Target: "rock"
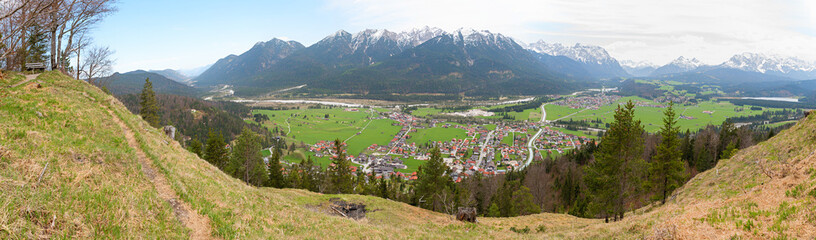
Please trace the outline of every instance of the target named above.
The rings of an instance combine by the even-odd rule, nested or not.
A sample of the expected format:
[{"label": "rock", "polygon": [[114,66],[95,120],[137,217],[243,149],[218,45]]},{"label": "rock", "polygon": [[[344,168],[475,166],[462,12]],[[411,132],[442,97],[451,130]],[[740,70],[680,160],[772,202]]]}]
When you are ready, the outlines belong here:
[{"label": "rock", "polygon": [[163,130],[166,136],[167,135],[169,138],[174,139],[175,139],[175,136],[176,128],[172,126],[168,125],[168,126],[163,127]]},{"label": "rock", "polygon": [[41,112],[37,111],[35,111],[35,112],[39,118],[43,118],[44,116]]},{"label": "rock", "polygon": [[475,208],[471,207],[459,207],[456,215],[456,219],[460,221],[462,221],[474,223],[476,222],[476,217],[477,213]]}]

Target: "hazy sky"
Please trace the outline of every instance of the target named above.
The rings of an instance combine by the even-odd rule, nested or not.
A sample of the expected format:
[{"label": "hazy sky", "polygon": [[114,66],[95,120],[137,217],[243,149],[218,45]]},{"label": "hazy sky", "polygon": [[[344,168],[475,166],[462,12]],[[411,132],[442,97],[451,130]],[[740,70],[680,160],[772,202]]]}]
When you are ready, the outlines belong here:
[{"label": "hazy sky", "polygon": [[340,29],[353,33],[368,28],[385,28],[396,32],[424,26],[434,26],[450,31],[463,27],[488,30],[510,36],[524,42],[544,41],[568,44],[583,43],[603,46],[618,60],[644,60],[662,65],[680,56],[695,57],[708,64],[719,64],[738,52],[754,52],[798,57],[810,61],[816,61],[816,0],[763,1],[759,0],[626,0],[531,0],[527,1],[493,0],[419,0],[397,1],[372,0],[284,1],[245,0],[227,1],[186,1],[120,0],[118,12],[104,20],[93,32],[96,44],[109,46],[116,51],[116,72],[140,69],[186,69],[210,64],[229,54],[241,54],[257,42],[277,38],[298,41],[308,46]]}]

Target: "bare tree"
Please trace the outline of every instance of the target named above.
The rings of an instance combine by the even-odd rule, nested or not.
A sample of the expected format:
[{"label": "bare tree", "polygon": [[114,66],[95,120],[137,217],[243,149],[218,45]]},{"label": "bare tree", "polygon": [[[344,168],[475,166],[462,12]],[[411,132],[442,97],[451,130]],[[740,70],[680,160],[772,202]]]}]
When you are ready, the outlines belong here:
[{"label": "bare tree", "polygon": [[106,76],[110,74],[114,62],[111,58],[114,52],[106,46],[102,47],[98,46],[92,48],[88,50],[85,56],[84,61],[80,67],[81,71],[84,75],[89,83],[94,84],[98,78]]},{"label": "bare tree", "polygon": [[43,15],[46,11],[49,5],[49,0],[6,0],[0,2],[0,59],[4,60],[4,68],[9,69],[14,69],[21,66],[22,62],[20,59],[24,59],[26,38],[26,33],[31,26],[43,22]]},{"label": "bare tree", "polygon": [[66,68],[68,59],[74,54],[76,54],[83,45],[75,43],[79,37],[83,35],[105,17],[117,10],[114,5],[116,0],[49,0],[51,3],[48,9],[48,27],[51,40],[51,61],[52,67],[66,73],[68,72]]}]

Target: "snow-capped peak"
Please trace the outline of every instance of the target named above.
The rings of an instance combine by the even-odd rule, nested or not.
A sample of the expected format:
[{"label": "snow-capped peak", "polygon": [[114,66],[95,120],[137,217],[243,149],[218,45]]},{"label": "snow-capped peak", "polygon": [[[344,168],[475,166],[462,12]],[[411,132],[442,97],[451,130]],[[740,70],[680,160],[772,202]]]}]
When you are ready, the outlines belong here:
[{"label": "snow-capped peak", "polygon": [[557,43],[549,44],[541,40],[527,45],[526,48],[533,51],[554,56],[564,56],[577,61],[585,63],[604,64],[616,62],[614,58],[610,56],[606,50],[600,46],[588,45],[577,43],[573,46],[567,46]]},{"label": "snow-capped peak", "polygon": [[487,30],[476,30],[468,28],[460,28],[449,35],[454,39],[454,43],[458,43],[460,42],[464,45],[468,46],[485,45],[493,45],[497,46],[501,49],[509,45],[506,44],[515,44],[515,42],[510,38],[503,35],[499,33],[492,33]]},{"label": "snow-capped peak", "polygon": [[622,67],[633,68],[633,69],[642,68],[655,68],[660,67],[650,62],[646,61],[623,60],[618,61]]},{"label": "snow-capped peak", "polygon": [[695,58],[688,59],[683,56],[680,56],[680,57],[674,60],[667,65],[674,65],[684,70],[692,70],[704,65],[701,61]]},{"label": "snow-capped peak", "polygon": [[785,57],[777,55],[770,55],[754,53],[743,53],[741,54],[735,55],[721,65],[724,67],[739,69],[744,71],[759,72],[759,73],[774,72],[785,74],[798,71],[801,72],[809,72],[816,71],[816,63],[812,63],[793,57]]}]

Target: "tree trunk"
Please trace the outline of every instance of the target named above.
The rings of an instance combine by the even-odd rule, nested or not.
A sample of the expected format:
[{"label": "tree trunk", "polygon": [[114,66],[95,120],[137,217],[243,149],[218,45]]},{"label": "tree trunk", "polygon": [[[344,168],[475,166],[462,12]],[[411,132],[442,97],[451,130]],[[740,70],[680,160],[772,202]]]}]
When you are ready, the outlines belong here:
[{"label": "tree trunk", "polygon": [[[79,80],[80,78],[80,49],[77,49],[77,57],[76,74],[76,79]],[[93,84],[92,80],[89,77],[88,82],[92,84]]]},{"label": "tree trunk", "polygon": [[52,27],[50,34],[51,39],[51,43],[50,50],[51,53],[49,57],[50,59],[50,64],[51,70],[54,70],[56,66],[56,54],[57,50],[56,43],[56,27]]}]

